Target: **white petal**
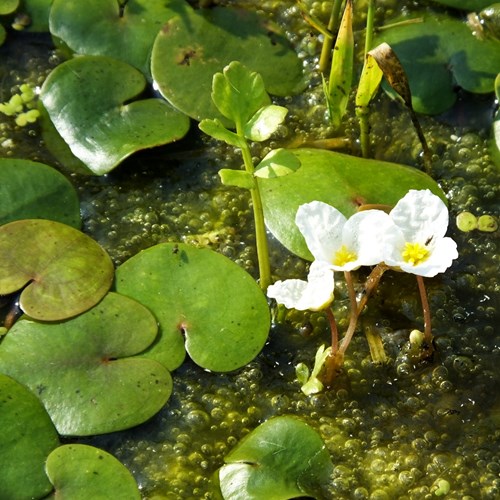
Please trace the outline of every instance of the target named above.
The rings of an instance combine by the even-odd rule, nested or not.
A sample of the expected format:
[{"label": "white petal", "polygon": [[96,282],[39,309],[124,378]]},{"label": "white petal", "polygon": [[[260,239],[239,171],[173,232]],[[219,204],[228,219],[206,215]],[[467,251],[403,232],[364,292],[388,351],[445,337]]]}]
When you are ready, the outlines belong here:
[{"label": "white petal", "polygon": [[342,230],[346,221],[346,217],[333,207],[325,203],[318,201],[314,201],[300,206],[297,212],[295,221],[304,238],[309,249],[314,258],[318,260],[330,261],[335,252],[341,245]]},{"label": "white petal", "polygon": [[423,245],[431,239],[434,243],[445,235],[448,226],[449,218],[448,209],[443,201],[429,190],[410,190],[396,205],[390,213],[392,220],[402,229],[406,242],[418,242]]},{"label": "white petal", "polygon": [[357,260],[349,265],[351,266],[344,266],[343,270],[352,270],[364,265],[368,266],[380,263],[383,259],[384,238],[389,231],[395,227],[394,223],[388,214],[380,210],[367,210],[355,214],[351,216],[344,227],[343,233],[342,244],[357,255]]},{"label": "white petal", "polygon": [[439,240],[438,241],[430,256],[423,262],[415,266],[413,266],[405,262],[401,263],[400,266],[401,270],[417,275],[425,277],[433,277],[443,272],[451,266],[453,260],[458,257],[457,246],[454,240],[448,237],[446,237]]},{"label": "white petal", "polygon": [[284,305],[289,309],[294,308],[298,310],[320,310],[325,308],[332,302],[333,298],[334,281],[333,272],[327,267],[313,263],[311,266],[307,282],[302,280],[294,279],[283,281],[279,281],[268,287],[267,292],[268,297],[273,298],[279,303]]}]

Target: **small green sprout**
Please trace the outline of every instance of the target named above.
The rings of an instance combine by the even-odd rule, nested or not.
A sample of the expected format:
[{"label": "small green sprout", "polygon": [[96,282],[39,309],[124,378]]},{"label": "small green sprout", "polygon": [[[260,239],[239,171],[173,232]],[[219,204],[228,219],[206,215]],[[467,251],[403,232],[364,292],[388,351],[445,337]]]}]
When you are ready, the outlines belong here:
[{"label": "small green sprout", "polygon": [[15,117],[15,122],[18,126],[23,127],[30,123],[35,123],[41,113],[36,108],[36,92],[31,86],[25,83],[20,86],[20,93],[14,94],[8,102],[0,103],[0,113],[10,117]]},{"label": "small green sprout", "polygon": [[317,349],[314,366],[312,371],[310,374],[308,367],[303,363],[299,363],[296,367],[296,374],[297,378],[302,385],[301,388],[302,392],[306,395],[316,394],[322,391],[324,387],[322,381],[318,378],[325,365],[326,360],[330,356],[332,349],[331,347],[325,348],[324,344]]}]

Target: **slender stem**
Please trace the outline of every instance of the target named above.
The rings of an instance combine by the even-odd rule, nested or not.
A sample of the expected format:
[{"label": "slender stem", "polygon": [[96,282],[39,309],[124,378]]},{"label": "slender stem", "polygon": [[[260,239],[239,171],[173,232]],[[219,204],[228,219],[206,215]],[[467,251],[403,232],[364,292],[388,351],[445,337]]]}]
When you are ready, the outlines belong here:
[{"label": "slender stem", "polygon": [[[256,239],[256,244],[260,281],[260,287],[265,291],[271,283],[271,275],[270,268],[268,244],[265,225],[262,202],[257,182],[254,187],[250,190],[252,199]],[[241,150],[246,171],[253,175],[254,171],[254,167],[249,146],[245,143]],[[237,134],[244,138],[243,133],[237,125]]]},{"label": "slender stem", "polygon": [[[378,264],[372,271],[370,275],[368,276],[362,296],[359,302],[355,308],[351,310],[351,316],[348,328],[339,348],[339,352],[344,355],[355,332],[359,316],[363,310],[369,298],[376,288],[384,273],[389,268],[384,264]],[[348,287],[353,285],[351,279],[351,285],[348,281]]]},{"label": "slender stem", "polygon": [[351,311],[357,311],[358,304],[357,303],[356,295],[352,278],[352,275],[350,271],[344,271],[344,275],[348,291],[350,303]]},{"label": "slender stem", "polygon": [[332,308],[328,307],[325,311],[328,320],[330,325],[331,335],[331,341],[332,351],[334,354],[338,352],[339,346],[338,335],[338,331],[336,322]]},{"label": "slender stem", "polygon": [[422,276],[417,275],[416,277],[418,285],[422,307],[424,319],[424,341],[426,344],[428,349],[432,349],[432,342],[433,338],[431,326],[431,320],[430,309],[424,281]]},{"label": "slender stem", "polygon": [[365,37],[365,45],[364,54],[365,58],[368,51],[372,48],[372,44],[374,29],[375,0],[369,0],[367,14],[366,28]]},{"label": "slender stem", "polygon": [[[319,63],[319,69],[321,73],[326,73],[330,59],[333,43],[333,36],[325,37],[322,47]],[[335,0],[333,4],[328,25],[328,29],[332,34],[338,24],[338,21],[341,7],[343,0]]]}]

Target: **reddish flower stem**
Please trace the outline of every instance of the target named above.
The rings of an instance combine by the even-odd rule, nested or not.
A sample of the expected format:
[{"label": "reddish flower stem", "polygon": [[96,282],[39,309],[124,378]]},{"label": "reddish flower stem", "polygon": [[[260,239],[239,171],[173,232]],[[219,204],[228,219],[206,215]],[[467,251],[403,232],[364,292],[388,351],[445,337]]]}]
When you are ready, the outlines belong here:
[{"label": "reddish flower stem", "polygon": [[433,338],[431,324],[431,320],[430,309],[426,290],[423,277],[418,275],[416,277],[419,290],[423,313],[424,321],[424,341],[426,344],[428,349],[432,349],[432,342]]}]

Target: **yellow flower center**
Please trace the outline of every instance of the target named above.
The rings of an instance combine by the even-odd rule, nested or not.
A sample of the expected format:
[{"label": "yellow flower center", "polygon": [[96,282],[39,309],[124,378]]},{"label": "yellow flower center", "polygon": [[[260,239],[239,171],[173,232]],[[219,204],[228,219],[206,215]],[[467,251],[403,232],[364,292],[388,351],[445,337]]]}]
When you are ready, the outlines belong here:
[{"label": "yellow flower center", "polygon": [[357,257],[356,253],[352,252],[347,249],[345,245],[341,245],[343,246],[335,253],[333,260],[333,265],[341,267],[349,262],[356,261]]},{"label": "yellow flower center", "polygon": [[430,256],[430,251],[424,246],[419,243],[411,243],[407,242],[404,249],[402,253],[402,258],[408,263],[414,266],[418,265],[426,260]]}]

